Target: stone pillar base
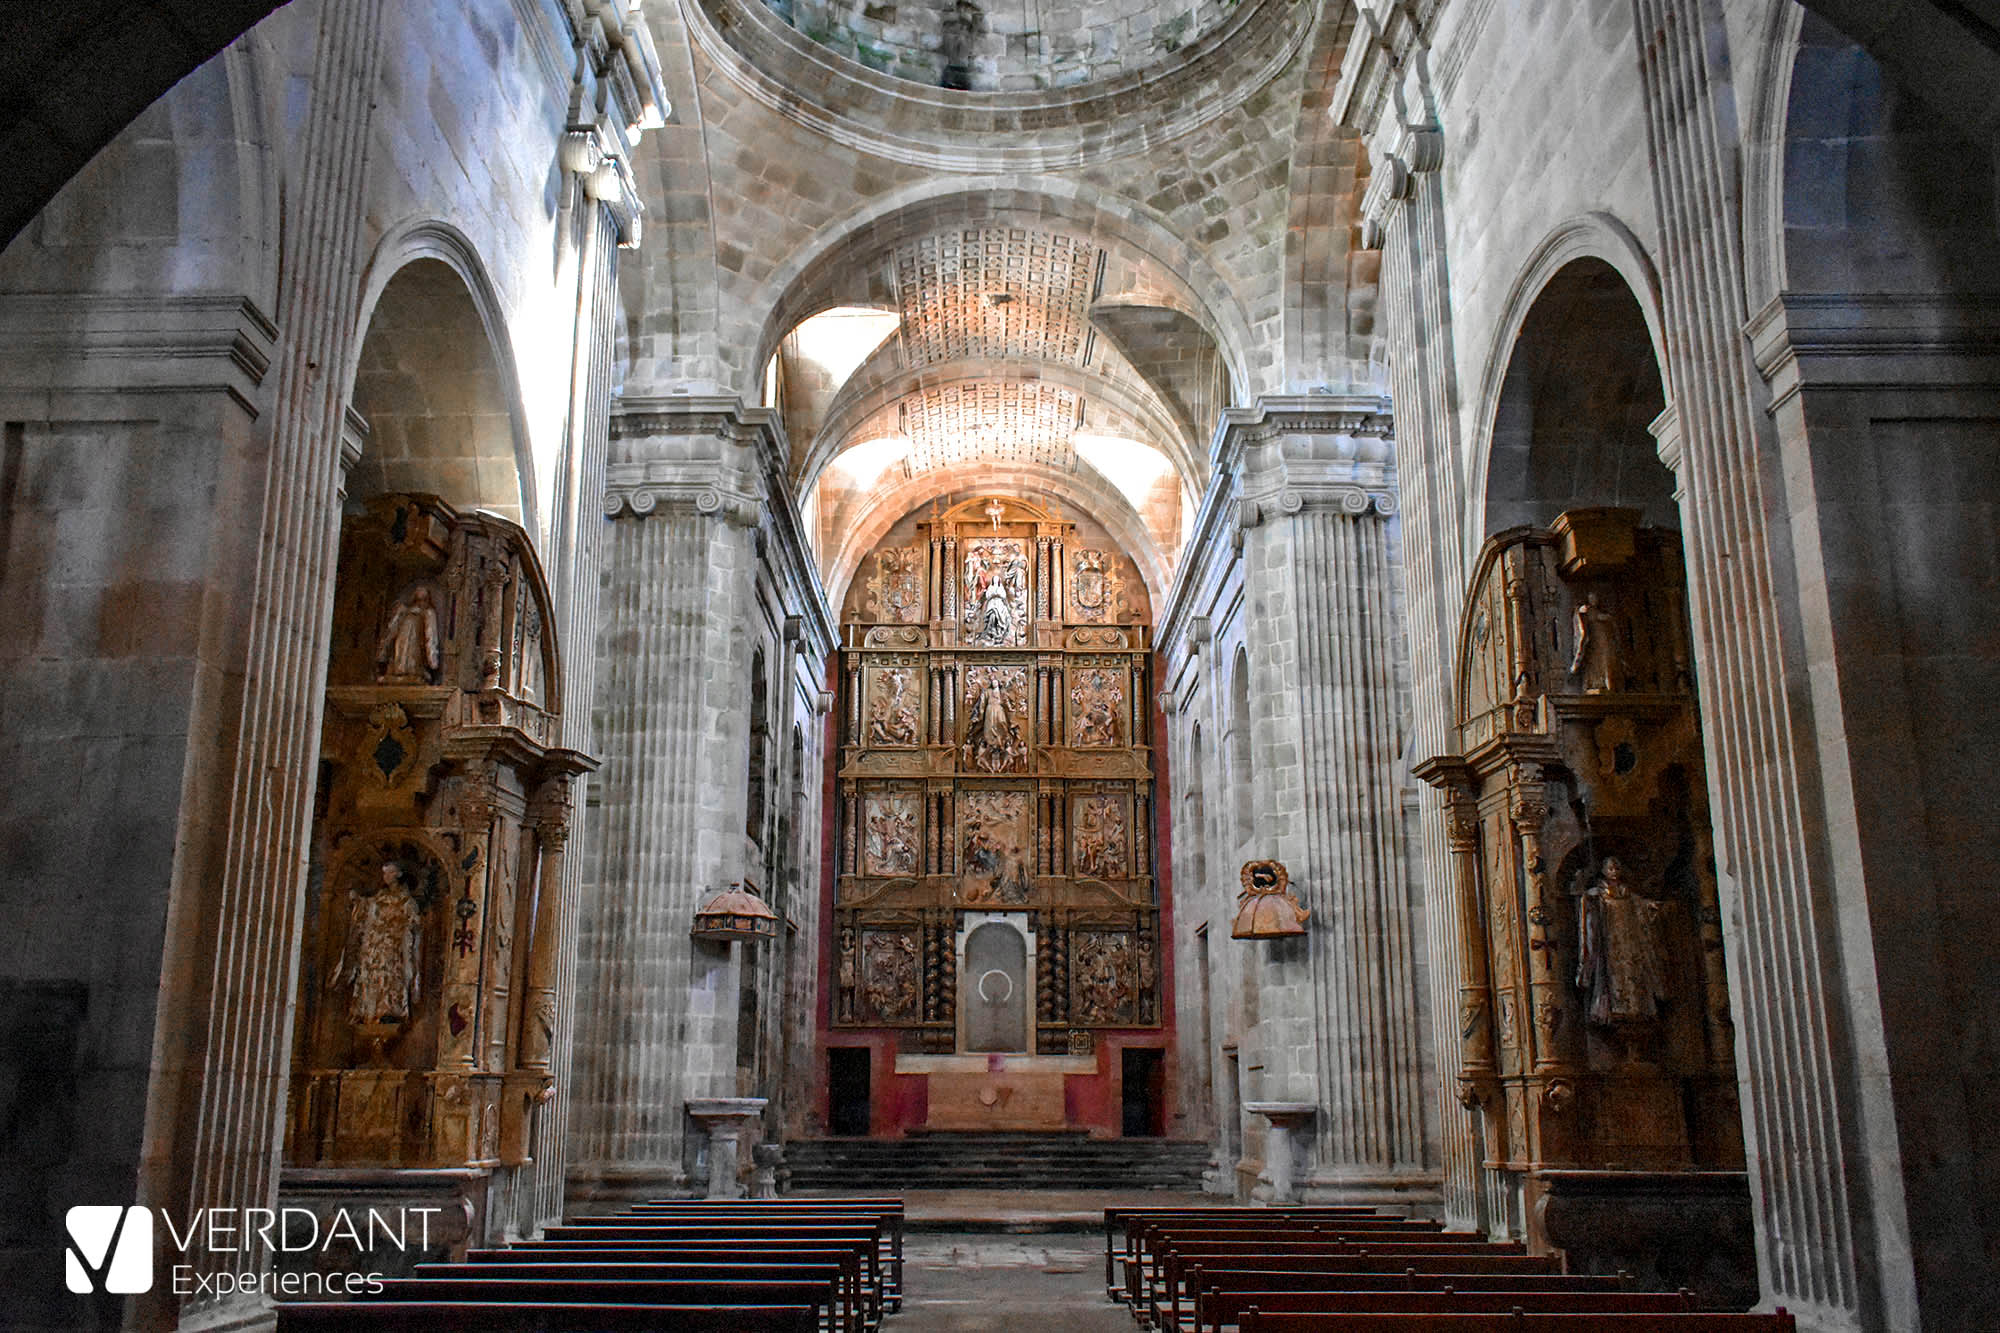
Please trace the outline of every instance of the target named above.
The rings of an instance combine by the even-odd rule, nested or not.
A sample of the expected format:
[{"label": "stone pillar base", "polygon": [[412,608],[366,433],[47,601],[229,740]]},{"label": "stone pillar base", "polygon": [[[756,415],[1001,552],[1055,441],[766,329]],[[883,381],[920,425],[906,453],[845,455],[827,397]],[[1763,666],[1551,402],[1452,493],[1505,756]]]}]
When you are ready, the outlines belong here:
[{"label": "stone pillar base", "polygon": [[1435,1217],[1441,1215],[1443,1200],[1441,1175],[1437,1172],[1388,1172],[1321,1169],[1307,1173],[1299,1187],[1299,1202],[1314,1205],[1369,1205],[1388,1212],[1414,1217]]},{"label": "stone pillar base", "polygon": [[636,1165],[584,1165],[572,1166],[566,1177],[565,1213],[576,1216],[602,1216],[626,1211],[634,1203],[657,1199],[697,1197],[700,1191],[691,1189],[687,1173],[679,1167],[662,1164]]}]

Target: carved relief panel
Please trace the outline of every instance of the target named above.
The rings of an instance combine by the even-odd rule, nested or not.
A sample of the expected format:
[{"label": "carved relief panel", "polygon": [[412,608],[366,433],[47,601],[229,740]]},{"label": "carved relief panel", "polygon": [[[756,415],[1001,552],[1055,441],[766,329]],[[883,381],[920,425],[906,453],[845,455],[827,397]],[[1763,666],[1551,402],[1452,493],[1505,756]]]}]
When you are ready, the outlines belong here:
[{"label": "carved relief panel", "polygon": [[550,1046],[560,953],[560,880],[568,817],[568,780],[591,762],[558,746],[561,686],[544,581],[524,532],[491,514],[461,515],[433,497],[387,495],[344,524],[321,751],[322,786],[313,839],[317,889],[307,903],[287,1154],[297,1164],[463,1166],[524,1161],[531,1118],[553,1082]]},{"label": "carved relief panel", "polygon": [[[954,941],[964,913],[1019,913],[1037,962],[1032,1051],[1090,1050],[1090,1028],[1157,1024],[1158,941],[1150,823],[1153,780],[1145,686],[1150,654],[1143,593],[1129,560],[1096,535],[1076,543],[1077,525],[1021,500],[982,498],[904,520],[865,563],[847,602],[835,915],[837,1026],[900,1028],[914,1048],[951,1051],[963,1037]],[[917,982],[907,1003],[891,998],[885,978],[912,970]],[[1083,992],[1072,988],[1078,963],[1093,969]]]}]

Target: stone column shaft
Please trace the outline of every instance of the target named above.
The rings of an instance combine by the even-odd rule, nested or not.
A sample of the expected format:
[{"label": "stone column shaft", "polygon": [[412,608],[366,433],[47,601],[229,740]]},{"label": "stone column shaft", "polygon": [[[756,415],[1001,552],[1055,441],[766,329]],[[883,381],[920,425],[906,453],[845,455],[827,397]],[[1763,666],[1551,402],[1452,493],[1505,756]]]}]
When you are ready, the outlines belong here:
[{"label": "stone column shaft", "polygon": [[[1453,749],[1457,624],[1465,577],[1466,515],[1448,269],[1442,177],[1444,138],[1434,129],[1388,125],[1382,158],[1364,206],[1381,233],[1383,313],[1397,416],[1396,452],[1407,577],[1413,756],[1421,758]],[[1453,887],[1457,882],[1445,797],[1427,786],[1418,793],[1418,850],[1423,872],[1432,1011],[1440,1015],[1459,1013],[1462,1005],[1453,988],[1467,966]],[[1433,1042],[1445,1217],[1452,1226],[1482,1227],[1491,1213],[1481,1206],[1477,1115],[1453,1092],[1460,1072],[1454,1043]],[[1490,995],[1483,1016],[1490,1036]]]},{"label": "stone column shaft", "polygon": [[1827,1327],[1862,1327],[1865,1297],[1856,1258],[1854,1164],[1867,1164],[1870,1152],[1853,1134],[1856,1117],[1837,1072],[1850,1057],[1831,982],[1833,924],[1813,887],[1817,851],[1805,831],[1812,760],[1798,733],[1776,588],[1791,558],[1780,499],[1767,468],[1744,335],[1747,320],[1734,184],[1736,165],[1723,140],[1716,98],[1727,95],[1728,74],[1711,66],[1708,42],[1717,20],[1699,0],[1633,0],[1661,241],[1666,361],[1681,446],[1674,457],[1689,570],[1690,607],[1702,679],[1704,737],[1725,916],[1731,921],[1728,958],[1764,1297]]},{"label": "stone column shaft", "polygon": [[[322,710],[339,512],[344,385],[322,368],[348,365],[359,319],[362,180],[366,175],[371,101],[381,57],[382,0],[321,6],[311,96],[297,169],[296,205],[288,213],[270,447],[261,513],[249,516],[264,542],[249,599],[245,678],[233,756],[215,761],[229,767],[226,849],[216,884],[196,890],[203,903],[177,911],[165,973],[198,973],[205,988],[160,1020],[200,1032],[185,1040],[195,1059],[177,1078],[156,1076],[156,1085],[189,1105],[149,1107],[148,1139],[173,1124],[156,1160],[173,1163],[171,1180],[147,1173],[140,1198],[185,1218],[204,1208],[275,1207],[292,1033],[313,773]],[[246,1286],[270,1256],[248,1244],[236,1254],[198,1253],[196,1269],[233,1271]],[[183,1304],[180,1319],[226,1318],[225,1309],[262,1302],[197,1296]],[[200,951],[200,963],[174,960],[178,948]],[[148,1302],[172,1302],[163,1284]]]}]

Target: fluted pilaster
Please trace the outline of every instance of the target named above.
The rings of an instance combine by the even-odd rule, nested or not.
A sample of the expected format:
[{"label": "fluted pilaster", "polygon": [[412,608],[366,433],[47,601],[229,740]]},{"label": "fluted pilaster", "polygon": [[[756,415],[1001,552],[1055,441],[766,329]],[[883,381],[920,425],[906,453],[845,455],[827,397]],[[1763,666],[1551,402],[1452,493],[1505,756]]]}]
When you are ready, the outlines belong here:
[{"label": "fluted pilaster", "polygon": [[[141,1196],[183,1218],[207,1208],[274,1207],[289,1065],[310,800],[328,651],[328,607],[338,535],[344,384],[322,368],[349,365],[359,317],[362,183],[368,159],[371,100],[381,56],[383,0],[322,5],[293,207],[286,212],[281,327],[262,513],[250,516],[264,542],[249,599],[245,684],[231,765],[226,850],[214,887],[187,886],[199,903],[181,903],[171,949],[199,951],[199,964],[168,958],[165,973],[199,976],[200,991],[169,1012],[200,1035],[167,1037],[169,1047],[191,1046],[196,1058],[151,1109],[149,1137],[164,1117],[175,1117],[174,1143],[154,1160],[177,1163],[165,1177],[149,1170]],[[195,1247],[188,1259],[198,1269],[235,1274],[226,1285],[255,1287],[254,1271],[270,1262],[267,1249],[246,1245],[234,1253]],[[234,1306],[251,1315],[264,1303],[254,1297],[191,1298],[181,1306],[182,1321],[227,1321]],[[172,1301],[163,1288],[151,1300]]]},{"label": "fluted pilaster", "polygon": [[1730,96],[1727,71],[1711,65],[1709,37],[1720,21],[1698,0],[1633,0],[1660,227],[1667,356],[1675,425],[1663,441],[1663,457],[1676,469],[1704,706],[1704,733],[1725,918],[1731,923],[1727,948],[1764,1295],[1824,1327],[1864,1326],[1854,1227],[1855,1167],[1867,1161],[1837,1070],[1849,1054],[1832,984],[1830,904],[1817,897],[1802,775],[1812,768],[1794,720],[1777,590],[1790,549],[1759,441],[1759,413],[1743,333],[1747,321],[1732,156],[1718,119]]},{"label": "fluted pilaster", "polygon": [[1434,1202],[1437,1176],[1427,1159],[1423,1094],[1423,1002],[1417,987],[1416,921],[1404,824],[1403,725],[1397,666],[1404,642],[1395,599],[1395,487],[1386,404],[1376,400],[1268,399],[1254,412],[1232,413],[1244,486],[1237,507],[1249,621],[1259,845],[1277,848],[1314,915],[1304,942],[1248,945],[1262,952],[1260,1051],[1265,1073],[1254,1097],[1317,1103],[1306,1196]]}]

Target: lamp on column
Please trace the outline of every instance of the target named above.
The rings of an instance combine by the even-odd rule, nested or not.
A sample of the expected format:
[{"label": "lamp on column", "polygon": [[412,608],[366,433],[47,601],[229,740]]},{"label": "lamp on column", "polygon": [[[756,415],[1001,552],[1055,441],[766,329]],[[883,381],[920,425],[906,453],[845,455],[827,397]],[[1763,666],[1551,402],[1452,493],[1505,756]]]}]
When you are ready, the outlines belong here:
[{"label": "lamp on column", "polygon": [[728,943],[738,941],[753,943],[776,938],[778,928],[778,917],[756,893],[754,883],[746,880],[735,883],[700,907],[695,914],[691,934],[693,938]]}]

